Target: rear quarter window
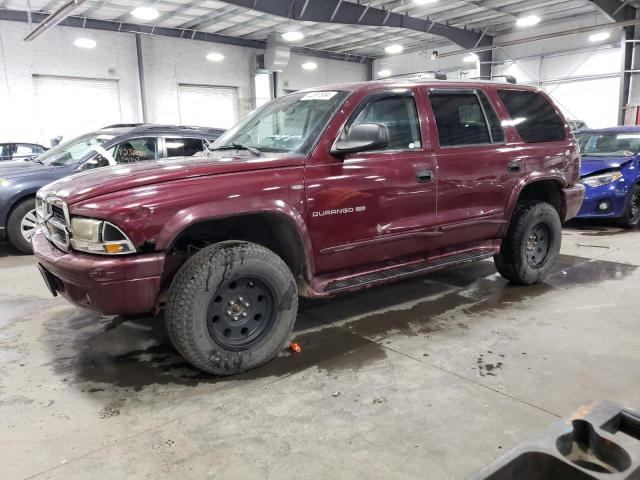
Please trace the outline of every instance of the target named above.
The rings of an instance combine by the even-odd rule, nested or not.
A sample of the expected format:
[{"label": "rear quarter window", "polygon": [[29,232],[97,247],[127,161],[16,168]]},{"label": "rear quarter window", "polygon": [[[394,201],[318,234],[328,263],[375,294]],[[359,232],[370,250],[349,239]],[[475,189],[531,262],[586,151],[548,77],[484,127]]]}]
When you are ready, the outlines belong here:
[{"label": "rear quarter window", "polygon": [[567,139],[564,123],[557,113],[555,109],[544,96],[537,92],[531,91],[499,90],[499,97],[505,105],[520,136],[525,143],[538,143],[560,141]]}]

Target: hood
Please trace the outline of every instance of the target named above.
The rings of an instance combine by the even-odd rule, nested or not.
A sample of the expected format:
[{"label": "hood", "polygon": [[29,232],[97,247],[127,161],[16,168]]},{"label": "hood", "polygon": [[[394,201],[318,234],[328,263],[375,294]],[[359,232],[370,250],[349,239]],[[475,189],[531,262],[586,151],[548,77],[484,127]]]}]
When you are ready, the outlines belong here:
[{"label": "hood", "polygon": [[21,160],[13,161],[0,162],[0,178],[15,178],[30,175],[37,175],[51,171],[57,167],[46,166],[36,162]]},{"label": "hood", "polygon": [[633,160],[636,157],[595,157],[583,156],[581,159],[581,178],[604,170],[611,170],[619,168]]},{"label": "hood", "polygon": [[191,178],[256,170],[301,166],[305,164],[306,157],[295,154],[270,154],[259,157],[254,156],[250,153],[238,152],[234,154],[227,152],[217,152],[209,157],[188,157],[154,161],[146,161],[134,164],[102,168],[69,176],[48,185],[40,191],[45,194],[52,194],[62,199],[69,205],[99,196],[129,189]]}]

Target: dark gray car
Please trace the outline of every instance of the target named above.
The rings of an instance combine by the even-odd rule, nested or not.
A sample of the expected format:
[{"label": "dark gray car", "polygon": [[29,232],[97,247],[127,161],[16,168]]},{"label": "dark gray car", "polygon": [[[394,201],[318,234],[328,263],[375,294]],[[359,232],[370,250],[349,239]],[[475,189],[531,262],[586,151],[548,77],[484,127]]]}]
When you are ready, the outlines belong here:
[{"label": "dark gray car", "polygon": [[35,210],[35,194],[42,187],[56,180],[81,171],[120,164],[178,156],[191,156],[204,150],[206,143],[215,140],[222,134],[223,130],[207,128],[158,125],[114,125],[97,131],[88,133],[58,146],[31,160],[7,161],[0,163],[0,239],[7,238],[14,247],[24,253],[31,253],[30,240],[37,226]]}]

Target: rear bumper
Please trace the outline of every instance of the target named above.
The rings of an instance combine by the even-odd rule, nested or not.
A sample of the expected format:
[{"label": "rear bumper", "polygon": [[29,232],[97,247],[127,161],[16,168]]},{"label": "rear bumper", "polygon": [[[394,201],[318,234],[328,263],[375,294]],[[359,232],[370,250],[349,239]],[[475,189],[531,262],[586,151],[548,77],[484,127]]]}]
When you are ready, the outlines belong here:
[{"label": "rear bumper", "polygon": [[71,252],[63,252],[52,245],[41,232],[37,232],[32,239],[34,254],[43,268],[53,276],[52,281],[53,289],[73,304],[105,314],[138,314],[152,311],[160,290],[165,255],[160,253],[154,254],[116,257],[104,257]]},{"label": "rear bumper", "polygon": [[563,224],[575,217],[579,212],[585,197],[585,187],[581,184],[577,184],[570,187],[563,188]]}]

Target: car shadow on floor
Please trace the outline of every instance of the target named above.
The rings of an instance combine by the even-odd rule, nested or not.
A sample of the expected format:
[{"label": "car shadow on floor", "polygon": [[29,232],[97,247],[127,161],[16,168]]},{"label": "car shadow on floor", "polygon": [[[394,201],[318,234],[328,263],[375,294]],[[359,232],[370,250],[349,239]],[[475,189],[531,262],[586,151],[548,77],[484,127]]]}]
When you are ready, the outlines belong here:
[{"label": "car shadow on floor", "polygon": [[214,377],[191,367],[175,350],[168,339],[162,316],[131,318],[115,317],[103,318],[85,310],[66,309],[46,322],[47,335],[44,339],[54,359],[50,364],[56,372],[87,393],[137,391],[156,385],[196,386],[205,383],[240,382],[258,378],[283,376],[313,368],[329,372],[358,369],[362,366],[385,358],[384,338],[397,333],[427,337],[442,329],[470,327],[448,317],[455,311],[491,316],[496,310],[510,308],[522,301],[537,297],[555,289],[573,288],[580,285],[624,278],[638,268],[630,265],[562,255],[546,283],[527,287],[509,285],[496,272],[492,262],[479,262],[388,285],[324,300],[302,300],[298,319],[293,336],[302,347],[302,353],[294,354],[287,348],[275,359],[262,367],[231,377]]}]

